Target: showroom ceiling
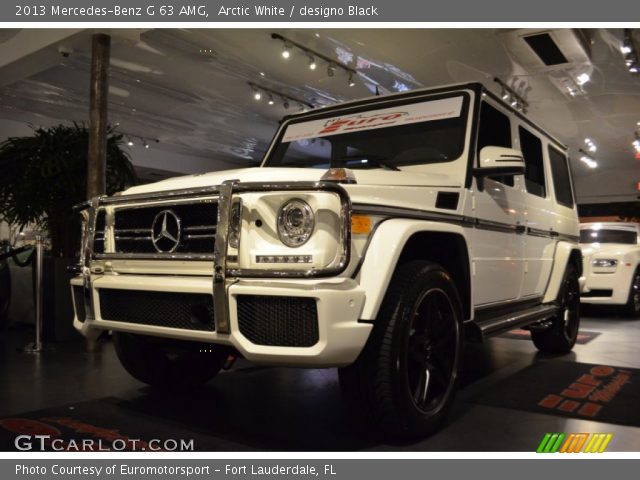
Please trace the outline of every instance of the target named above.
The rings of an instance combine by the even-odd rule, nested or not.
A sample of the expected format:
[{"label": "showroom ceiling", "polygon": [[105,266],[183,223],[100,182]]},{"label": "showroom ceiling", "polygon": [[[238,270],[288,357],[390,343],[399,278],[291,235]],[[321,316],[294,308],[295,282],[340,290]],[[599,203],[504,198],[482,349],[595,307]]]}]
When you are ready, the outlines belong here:
[{"label": "showroom ceiling", "polygon": [[[140,30],[109,30],[113,38],[110,87],[110,119],[134,141],[133,153],[146,142],[152,148],[201,158],[203,170],[219,170],[222,160],[227,165],[249,166],[257,164],[282,115],[301,110],[297,100],[319,106],[384,93],[457,82],[480,81],[501,95],[500,86],[492,80],[497,77],[526,97],[531,117],[570,145],[579,198],[582,202],[619,201],[637,198],[638,164],[632,144],[640,117],[640,76],[629,73],[621,50],[624,30],[546,30],[565,58],[559,65],[546,65],[523,38],[541,32],[536,30],[457,29],[294,29],[275,29]],[[0,30],[0,117],[45,125],[59,121],[87,121],[91,30]],[[348,72],[338,67],[329,77],[326,61],[314,57],[318,67],[311,71],[309,54],[294,47],[288,60],[282,57],[284,42],[272,38],[273,32],[356,70],[355,85],[350,88]],[[585,150],[599,166],[593,169],[580,158],[579,148]],[[249,82],[268,89],[257,102]],[[595,146],[595,152],[590,152],[587,137]],[[186,171],[176,164],[175,172]]]}]

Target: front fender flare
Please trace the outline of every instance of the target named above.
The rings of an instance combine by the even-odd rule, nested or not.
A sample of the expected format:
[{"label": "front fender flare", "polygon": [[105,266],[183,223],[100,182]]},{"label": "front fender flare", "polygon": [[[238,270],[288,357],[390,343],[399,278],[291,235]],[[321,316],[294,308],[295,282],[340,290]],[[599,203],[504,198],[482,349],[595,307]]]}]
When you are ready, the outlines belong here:
[{"label": "front fender flare", "polygon": [[577,253],[578,257],[578,271],[579,273],[582,267],[581,252],[577,244],[561,241],[557,243],[554,258],[553,266],[544,296],[543,303],[549,303],[554,301],[558,298],[559,291],[563,281],[566,269],[572,255]]},{"label": "front fender flare", "polygon": [[374,320],[376,317],[394,272],[398,261],[408,240],[416,233],[425,232],[451,233],[462,236],[468,246],[469,244],[465,230],[461,226],[439,222],[405,219],[389,219],[380,224],[373,234],[365,253],[365,257],[359,274],[360,284],[366,293],[366,299],[361,316],[362,320]]}]

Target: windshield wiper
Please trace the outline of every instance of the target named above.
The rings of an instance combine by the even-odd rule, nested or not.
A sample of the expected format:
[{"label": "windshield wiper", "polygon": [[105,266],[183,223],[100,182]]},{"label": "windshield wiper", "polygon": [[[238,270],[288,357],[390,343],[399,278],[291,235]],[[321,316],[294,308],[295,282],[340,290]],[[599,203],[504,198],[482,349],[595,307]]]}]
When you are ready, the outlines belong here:
[{"label": "windshield wiper", "polygon": [[[359,159],[366,161],[362,163],[362,165],[372,164],[371,163],[383,168],[394,171],[401,171],[398,167],[392,164],[386,162],[384,158],[373,155],[354,155],[350,156],[346,156],[335,159],[340,162]],[[357,166],[350,166],[345,168],[357,168]]]}]

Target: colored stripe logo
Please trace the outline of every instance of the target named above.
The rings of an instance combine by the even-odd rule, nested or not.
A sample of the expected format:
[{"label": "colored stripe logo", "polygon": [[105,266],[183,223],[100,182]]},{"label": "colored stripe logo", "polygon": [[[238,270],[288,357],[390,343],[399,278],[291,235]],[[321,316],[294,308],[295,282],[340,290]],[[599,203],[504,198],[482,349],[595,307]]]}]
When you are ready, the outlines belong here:
[{"label": "colored stripe logo", "polygon": [[543,437],[535,452],[540,453],[603,453],[607,447],[613,436],[611,433],[572,433],[568,434],[562,433],[546,433]]}]

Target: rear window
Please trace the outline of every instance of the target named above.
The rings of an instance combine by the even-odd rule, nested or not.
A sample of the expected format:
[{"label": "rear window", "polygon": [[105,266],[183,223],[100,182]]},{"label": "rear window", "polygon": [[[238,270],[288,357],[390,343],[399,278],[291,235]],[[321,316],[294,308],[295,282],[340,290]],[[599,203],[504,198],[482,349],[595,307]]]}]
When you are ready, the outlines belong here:
[{"label": "rear window", "polygon": [[549,156],[552,174],[556,200],[560,204],[573,209],[574,204],[574,200],[572,192],[569,168],[566,156],[553,147],[549,146]]},{"label": "rear window", "polygon": [[582,229],[580,232],[580,243],[604,243],[627,244],[637,244],[637,235],[634,231],[611,229]]},{"label": "rear window", "polygon": [[546,197],[546,192],[542,143],[538,137],[522,127],[519,127],[519,132],[521,148],[525,161],[525,184],[527,192],[540,197]]}]

